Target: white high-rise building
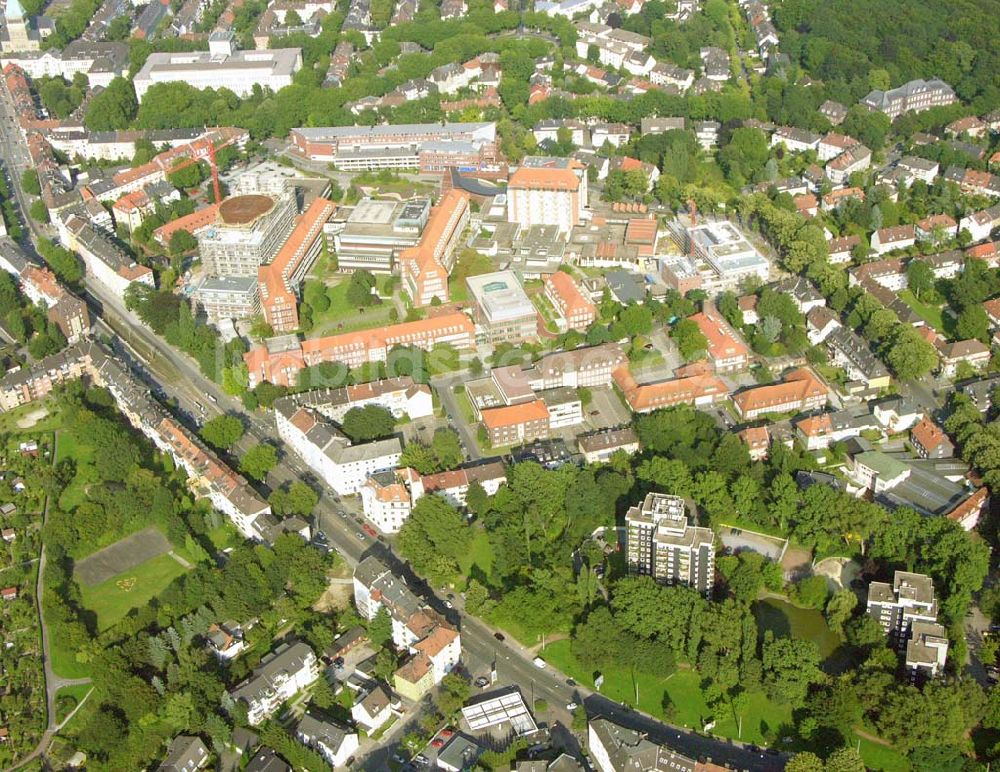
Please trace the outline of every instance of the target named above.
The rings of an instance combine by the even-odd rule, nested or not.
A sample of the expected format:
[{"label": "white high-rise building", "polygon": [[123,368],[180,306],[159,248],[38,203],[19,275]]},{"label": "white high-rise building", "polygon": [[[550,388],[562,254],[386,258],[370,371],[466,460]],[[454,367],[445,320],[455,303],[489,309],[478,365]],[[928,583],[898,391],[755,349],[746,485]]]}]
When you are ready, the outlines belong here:
[{"label": "white high-rise building", "polygon": [[554,158],[526,158],[521,166],[510,178],[507,189],[508,201],[508,221],[526,228],[538,225],[556,226],[567,238],[574,227],[582,222],[587,201],[587,188],[586,171],[582,165],[570,159]]},{"label": "white high-rise building", "polygon": [[649,492],[641,505],[630,508],[626,516],[628,559],[630,573],[651,576],[658,581],[669,584],[683,584],[694,588],[703,593],[708,593],[714,585],[714,532],[710,529],[689,524],[683,497]]}]

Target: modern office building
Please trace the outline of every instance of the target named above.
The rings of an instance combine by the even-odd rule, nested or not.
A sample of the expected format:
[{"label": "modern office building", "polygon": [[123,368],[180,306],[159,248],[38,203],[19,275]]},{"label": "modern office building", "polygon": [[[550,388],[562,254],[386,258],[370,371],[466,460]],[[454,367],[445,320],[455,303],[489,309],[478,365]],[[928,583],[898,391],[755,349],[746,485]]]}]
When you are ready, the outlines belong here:
[{"label": "modern office building", "polygon": [[276,333],[289,332],[299,327],[298,302],[299,287],[323,249],[323,228],[337,206],[325,198],[318,198],[313,200],[306,212],[296,219],[294,228],[271,262],[258,268],[257,281],[261,304],[265,320]]},{"label": "modern office building", "polygon": [[223,319],[245,319],[254,316],[260,312],[260,306],[257,279],[246,276],[207,276],[196,288],[192,296],[196,304],[202,309],[210,323],[216,323]]},{"label": "modern office building", "polygon": [[430,305],[435,298],[442,302],[449,301],[448,277],[454,263],[454,251],[470,218],[469,194],[457,189],[449,189],[432,209],[417,245],[404,249],[400,254],[400,271],[404,286],[415,306],[420,307]]},{"label": "modern office building", "polygon": [[628,567],[631,573],[651,576],[657,581],[669,584],[681,584],[692,587],[705,594],[711,591],[714,584],[714,534],[712,529],[693,525],[688,521],[684,498],[677,496],[649,492],[641,505],[631,507],[626,515]]},{"label": "modern office building", "polygon": [[514,343],[538,339],[538,312],[513,272],[507,270],[469,277],[466,280],[474,305],[477,328],[477,337],[491,344],[510,342]]},{"label": "modern office building", "polygon": [[400,202],[362,198],[337,230],[330,229],[339,272],[347,272],[362,269],[378,274],[394,274],[401,252],[417,245],[428,220],[431,209],[431,199],[421,198]]},{"label": "modern office building", "polygon": [[228,89],[241,98],[251,95],[255,86],[276,91],[291,84],[294,74],[302,67],[302,56],[300,48],[272,49],[257,51],[236,51],[231,33],[222,31],[211,34],[209,51],[151,53],[133,80],[137,98],[141,102],[148,89],[157,83],[184,82],[196,88]]},{"label": "modern office building", "polygon": [[198,238],[200,254],[206,273],[211,276],[245,276],[257,278],[259,266],[271,261],[290,234],[295,223],[296,207],[294,195],[287,193],[279,198],[263,195],[244,195],[227,198],[220,205],[213,225],[202,231]]},{"label": "modern office building", "polygon": [[289,136],[297,152],[311,160],[333,163],[338,169],[352,171],[411,168],[440,166],[441,158],[450,154],[447,150],[458,151],[460,158],[452,158],[456,162],[462,160],[461,166],[487,166],[496,162],[496,124],[492,122],[469,122],[471,123],[385,124],[372,126],[314,127],[294,128]]}]

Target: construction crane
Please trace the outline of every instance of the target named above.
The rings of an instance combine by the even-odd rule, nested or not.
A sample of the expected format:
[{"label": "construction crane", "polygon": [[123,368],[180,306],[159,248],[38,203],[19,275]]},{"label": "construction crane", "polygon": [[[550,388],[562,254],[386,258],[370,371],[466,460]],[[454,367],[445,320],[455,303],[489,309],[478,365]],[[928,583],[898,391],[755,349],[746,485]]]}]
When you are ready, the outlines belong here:
[{"label": "construction crane", "polygon": [[219,178],[216,156],[217,151],[232,144],[236,137],[227,137],[217,144],[209,140],[205,149],[199,148],[177,163],[169,168],[166,173],[170,174],[182,170],[194,164],[207,159],[210,165],[215,203],[221,203],[221,186]]}]

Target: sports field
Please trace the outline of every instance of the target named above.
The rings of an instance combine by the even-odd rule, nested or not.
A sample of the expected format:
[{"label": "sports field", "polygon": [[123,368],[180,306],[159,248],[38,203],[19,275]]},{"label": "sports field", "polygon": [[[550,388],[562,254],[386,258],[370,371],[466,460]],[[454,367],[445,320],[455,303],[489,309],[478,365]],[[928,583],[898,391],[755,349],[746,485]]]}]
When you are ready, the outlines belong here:
[{"label": "sports field", "polygon": [[80,584],[82,605],[96,614],[99,630],[106,629],[125,616],[131,609],[143,606],[165,589],[173,580],[187,571],[175,558],[168,554],[160,554],[95,585]]}]

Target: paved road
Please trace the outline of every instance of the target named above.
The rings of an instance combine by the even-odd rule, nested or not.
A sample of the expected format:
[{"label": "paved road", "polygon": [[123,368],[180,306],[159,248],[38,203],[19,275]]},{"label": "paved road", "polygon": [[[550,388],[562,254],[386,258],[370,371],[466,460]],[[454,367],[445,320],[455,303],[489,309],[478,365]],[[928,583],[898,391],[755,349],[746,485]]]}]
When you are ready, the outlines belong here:
[{"label": "paved road", "polygon": [[[120,351],[154,388],[177,400],[183,417],[194,423],[224,412],[240,415],[254,441],[269,441],[285,451],[266,482],[272,487],[311,475],[299,458],[282,444],[269,414],[247,413],[239,401],[223,393],[217,385],[203,376],[192,359],[171,347],[142,324],[108,290],[88,277],[86,299],[98,318],[95,327],[104,332],[119,332],[128,345]],[[479,620],[449,608],[427,588],[423,597],[461,627],[465,658],[476,668],[496,660],[501,680],[523,686],[529,698],[546,700],[560,719],[570,720],[564,704],[585,697],[601,712],[612,711],[613,703],[606,705],[584,690],[566,685],[566,676],[550,667],[540,669],[531,664],[532,654],[508,637],[503,643],[495,639],[494,631]],[[405,575],[407,571],[386,546],[362,534],[347,509],[356,509],[356,504],[342,501],[323,481],[315,481],[321,494],[315,513],[317,523],[349,564],[354,565],[367,553],[375,552]],[[733,764],[739,768],[769,770],[777,765],[735,746],[678,730],[679,737],[671,741],[675,745],[683,740],[693,755],[720,758],[730,748]],[[443,379],[448,385],[438,391],[459,426],[470,457],[478,457],[476,443],[460,420],[461,414],[451,392],[451,385],[468,377],[462,372]],[[649,731],[671,732],[669,728],[635,711],[614,716],[622,723]],[[18,157],[17,148],[23,142],[19,131],[12,137],[9,123],[0,114],[0,142],[8,152],[7,158]],[[12,173],[12,183],[21,201],[19,174]],[[410,582],[416,584],[418,580],[410,574]],[[36,233],[35,223],[28,223]]]},{"label": "paved road", "polygon": [[467,455],[471,461],[476,461],[483,457],[479,451],[475,427],[467,423],[457,401],[454,391],[455,385],[467,382],[472,377],[467,370],[463,370],[431,378],[431,385],[437,392],[443,406],[450,425],[458,431]]}]

